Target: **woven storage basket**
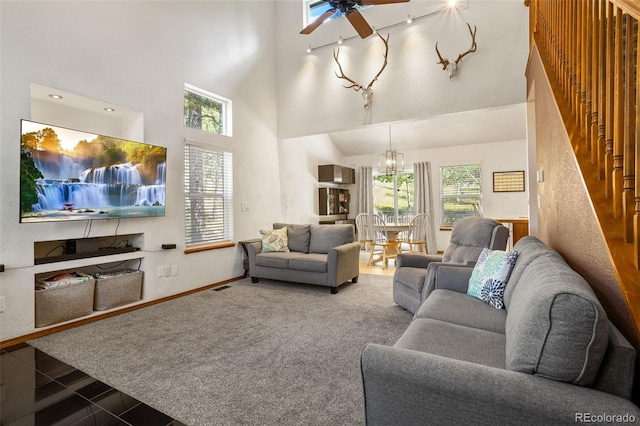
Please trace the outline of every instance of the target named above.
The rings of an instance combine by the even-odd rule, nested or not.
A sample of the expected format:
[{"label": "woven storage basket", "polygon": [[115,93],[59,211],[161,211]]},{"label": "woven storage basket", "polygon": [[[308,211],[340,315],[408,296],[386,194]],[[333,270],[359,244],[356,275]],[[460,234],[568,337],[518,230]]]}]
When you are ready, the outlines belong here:
[{"label": "woven storage basket", "polygon": [[35,291],[35,327],[41,327],[77,318],[91,314],[93,311],[93,305],[95,285],[95,279],[84,282],[71,284]]},{"label": "woven storage basket", "polygon": [[143,272],[132,270],[125,274],[121,274],[110,277],[98,278],[96,282],[95,294],[93,307],[96,311],[100,311],[135,302],[140,300],[141,296]]}]

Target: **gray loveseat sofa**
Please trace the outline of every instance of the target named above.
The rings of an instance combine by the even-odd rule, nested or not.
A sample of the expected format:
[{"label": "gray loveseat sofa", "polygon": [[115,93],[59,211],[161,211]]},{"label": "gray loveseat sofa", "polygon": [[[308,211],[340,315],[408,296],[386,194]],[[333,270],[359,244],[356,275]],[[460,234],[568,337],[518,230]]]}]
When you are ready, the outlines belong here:
[{"label": "gray loveseat sofa", "polygon": [[273,223],[273,229],[287,228],[289,252],[262,252],[262,242],[258,241],[248,245],[247,250],[249,262],[249,273],[254,283],[258,282],[260,278],[279,280],[317,285],[330,287],[333,294],[337,293],[338,286],[348,281],[357,282],[359,274],[359,263],[360,243],[356,240],[354,226],[349,224],[326,225]]},{"label": "gray loveseat sofa", "polygon": [[640,409],[631,402],[636,351],[610,322],[596,296],[586,281],[568,266],[562,257],[534,237],[524,237],[513,247],[519,254],[504,292],[505,309],[497,309],[465,293],[473,267],[441,264],[436,269],[434,286],[407,329],[393,347],[368,343],[361,355],[366,425],[460,425],[464,424],[553,425],[584,423],[615,424],[640,422]]}]

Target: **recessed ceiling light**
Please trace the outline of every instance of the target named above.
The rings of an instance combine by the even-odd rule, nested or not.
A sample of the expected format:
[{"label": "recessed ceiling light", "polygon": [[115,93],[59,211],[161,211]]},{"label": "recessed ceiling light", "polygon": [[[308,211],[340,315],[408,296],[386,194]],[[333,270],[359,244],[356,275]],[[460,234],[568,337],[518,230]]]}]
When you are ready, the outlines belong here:
[{"label": "recessed ceiling light", "polygon": [[116,110],[114,109],[109,107],[105,107],[104,110],[108,112],[113,112]]},{"label": "recessed ceiling light", "polygon": [[50,97],[54,99],[61,99],[64,98],[60,95],[56,94],[49,94],[49,98]]}]

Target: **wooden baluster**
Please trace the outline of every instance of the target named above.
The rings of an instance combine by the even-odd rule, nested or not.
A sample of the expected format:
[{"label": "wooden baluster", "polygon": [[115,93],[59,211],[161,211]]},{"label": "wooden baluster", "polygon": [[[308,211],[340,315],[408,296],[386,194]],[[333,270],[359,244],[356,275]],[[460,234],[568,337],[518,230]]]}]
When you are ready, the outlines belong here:
[{"label": "wooden baluster", "polygon": [[613,176],[612,180],[613,188],[613,196],[612,200],[614,217],[619,219],[622,214],[623,167],[624,143],[624,127],[625,123],[624,104],[624,61],[623,38],[624,25],[625,19],[622,10],[618,8],[616,14],[615,57],[614,122],[613,157]]},{"label": "wooden baluster", "polygon": [[[572,113],[575,114],[576,110],[576,106],[577,92],[579,92],[579,77],[577,47],[576,41],[578,36],[579,31],[569,32],[571,41],[570,50],[571,74],[570,73],[571,83],[570,108]],[[571,2],[571,24],[570,28],[575,28],[579,30],[578,25],[577,12],[578,14],[578,8],[575,2]]]},{"label": "wooden baluster", "polygon": [[556,0],[554,5],[555,15],[555,22],[556,42],[557,46],[556,61],[557,64],[556,79],[559,84],[559,86],[561,89],[563,85],[564,67],[563,61],[564,53],[564,36],[562,28],[562,2],[557,0]]},{"label": "wooden baluster", "polygon": [[636,125],[636,78],[635,74],[636,64],[636,54],[634,50],[636,46],[637,22],[630,15],[626,15],[625,23],[626,31],[625,58],[625,123],[623,157],[623,192],[622,196],[623,212],[624,238],[627,243],[634,243],[633,232],[634,227],[633,220],[635,213],[635,155]]},{"label": "wooden baluster", "polygon": [[[571,73],[569,56],[570,44],[570,32],[565,30],[562,40],[563,46],[563,53],[562,62],[563,72],[562,76],[563,86],[563,95],[566,101],[569,99],[571,87],[570,78],[571,78],[570,73]],[[561,2],[562,12],[562,20],[561,24],[562,28],[570,28],[570,14],[571,2]]]},{"label": "wooden baluster", "polygon": [[[635,148],[635,213],[633,218],[634,238],[634,262],[637,269],[640,269],[640,132],[636,132],[634,136]],[[640,129],[640,73],[636,68],[636,112],[635,119],[636,129]],[[640,36],[638,36],[636,46],[636,66],[640,65]]]},{"label": "wooden baluster", "polygon": [[607,74],[606,70],[607,46],[607,27],[609,23],[607,19],[607,0],[599,0],[599,12],[600,24],[598,34],[599,41],[598,46],[599,53],[598,64],[599,71],[598,78],[598,105],[599,115],[598,113],[597,161],[598,179],[602,181],[605,179],[605,160],[606,108],[607,104],[606,99]]},{"label": "wooden baluster", "polygon": [[592,9],[592,0],[582,0],[584,12],[583,18],[582,45],[583,52],[582,56],[583,82],[582,105],[582,111],[583,115],[581,132],[585,139],[585,148],[590,150],[591,144],[591,130],[590,132],[592,107],[591,99],[592,83],[592,39],[588,30],[593,22]]},{"label": "wooden baluster", "polygon": [[584,0],[580,2],[581,8],[581,21],[580,52],[581,58],[580,62],[581,78],[580,111],[580,120],[579,124],[580,128],[580,133],[588,142],[588,135],[586,131],[588,123],[587,118],[587,103],[589,87],[590,71],[588,64],[589,54],[588,30],[589,16],[588,0]]},{"label": "wooden baluster", "polygon": [[574,106],[574,113],[577,127],[581,135],[582,131],[583,111],[582,113],[583,99],[582,95],[584,88],[583,82],[584,72],[584,67],[582,62],[583,58],[583,26],[584,22],[583,17],[584,4],[581,0],[576,7],[576,16],[577,28],[575,44],[576,59],[575,64],[576,84],[576,88]]},{"label": "wooden baluster", "polygon": [[550,34],[549,41],[549,62],[552,66],[552,72],[550,77],[555,77],[557,72],[555,59],[557,56],[557,45],[558,35],[556,31],[557,29],[555,25],[554,18],[554,1],[548,1],[547,20]]},{"label": "wooden baluster", "polygon": [[605,142],[605,194],[608,199],[613,199],[613,145],[615,122],[615,107],[615,41],[616,15],[615,17],[616,10],[611,2],[607,2],[607,23],[606,71],[607,77],[606,99]]},{"label": "wooden baluster", "polygon": [[599,15],[599,6],[600,0],[592,0],[591,5],[592,24],[591,37],[591,55],[590,66],[592,71],[591,76],[591,106],[590,129],[591,134],[590,137],[591,163],[597,165],[598,157],[598,125],[599,103],[599,76],[600,72],[599,67],[600,63],[599,58],[599,36],[601,23]]}]

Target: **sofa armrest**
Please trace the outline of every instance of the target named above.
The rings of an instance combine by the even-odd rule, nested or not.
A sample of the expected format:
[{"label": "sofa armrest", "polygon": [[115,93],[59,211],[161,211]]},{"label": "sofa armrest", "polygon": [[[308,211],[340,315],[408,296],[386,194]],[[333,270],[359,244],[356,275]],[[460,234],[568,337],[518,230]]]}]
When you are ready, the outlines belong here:
[{"label": "sofa armrest", "polygon": [[255,266],[256,255],[262,251],[262,244],[261,240],[257,240],[246,244],[247,253],[249,262],[249,271],[254,270]]},{"label": "sofa armrest", "polygon": [[467,292],[469,277],[470,279],[474,266],[472,265],[446,263],[440,262],[432,262],[427,269],[427,273],[421,297],[423,303],[433,290],[438,289],[445,289],[465,293]]},{"label": "sofa armrest", "polygon": [[337,286],[353,278],[358,277],[359,271],[360,242],[356,241],[335,247],[328,253],[327,265],[328,271],[328,283]]},{"label": "sofa armrest", "polygon": [[445,263],[432,263],[429,268],[433,270],[434,276],[434,289],[444,289],[466,293],[468,288],[468,283],[475,266],[449,264]]},{"label": "sofa armrest", "polygon": [[396,268],[405,267],[427,268],[431,262],[441,262],[443,256],[437,255],[428,255],[405,253],[401,253],[397,255],[395,263]]},{"label": "sofa armrest", "polygon": [[365,410],[365,421],[368,426],[395,424],[409,425],[440,424],[496,424],[525,425],[574,424],[587,416],[607,415],[634,416],[636,420],[640,418],[640,409],[628,400],[590,388],[565,383],[517,372],[495,368],[421,352],[368,343],[361,353],[361,372],[363,383]]}]

